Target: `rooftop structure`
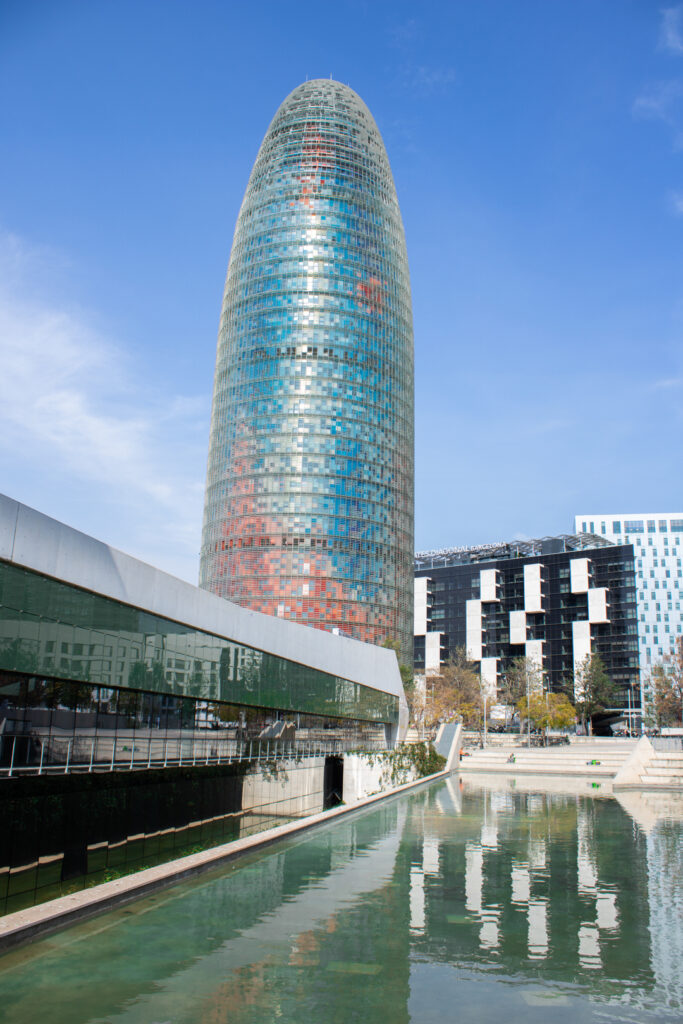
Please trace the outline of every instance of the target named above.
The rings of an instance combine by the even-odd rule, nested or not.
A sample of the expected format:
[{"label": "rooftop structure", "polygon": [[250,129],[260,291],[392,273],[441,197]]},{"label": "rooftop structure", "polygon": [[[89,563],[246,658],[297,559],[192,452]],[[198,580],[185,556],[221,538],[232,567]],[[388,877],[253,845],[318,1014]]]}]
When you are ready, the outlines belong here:
[{"label": "rooftop structure", "polygon": [[414,570],[444,566],[472,564],[476,562],[503,559],[514,559],[541,554],[567,552],[609,546],[613,541],[594,535],[587,536],[582,534],[574,535],[563,534],[534,539],[518,539],[506,542],[499,542],[480,545],[437,549],[415,553]]}]

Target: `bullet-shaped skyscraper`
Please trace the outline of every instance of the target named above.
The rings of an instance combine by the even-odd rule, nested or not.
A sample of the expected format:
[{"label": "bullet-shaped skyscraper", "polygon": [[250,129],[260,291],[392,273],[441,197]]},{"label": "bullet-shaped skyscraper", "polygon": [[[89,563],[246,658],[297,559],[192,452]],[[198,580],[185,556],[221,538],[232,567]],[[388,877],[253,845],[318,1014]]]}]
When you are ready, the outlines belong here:
[{"label": "bullet-shaped skyscraper", "polygon": [[246,607],[375,643],[397,639],[406,664],[412,664],[414,469],[414,403],[412,310],[405,238],[395,187],[383,141],[368,107],[350,88],[333,80],[314,80],[297,87],[278,109],[258,153],[237,222],[223,298],[215,375],[199,585]]}]

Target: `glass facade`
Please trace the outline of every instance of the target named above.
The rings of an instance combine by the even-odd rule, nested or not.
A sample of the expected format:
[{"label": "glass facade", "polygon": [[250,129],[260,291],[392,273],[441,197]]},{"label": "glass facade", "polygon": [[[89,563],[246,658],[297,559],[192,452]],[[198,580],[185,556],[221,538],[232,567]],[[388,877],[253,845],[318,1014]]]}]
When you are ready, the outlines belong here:
[{"label": "glass facade", "polygon": [[350,88],[331,80],[315,80],[297,87],[277,111],[258,154],[239,215],[225,287],[217,352],[199,585],[249,608],[375,643],[398,639],[406,664],[412,656],[413,449],[414,445],[412,312],[405,238],[394,184],[382,139],[368,108]]},{"label": "glass facade", "polygon": [[[653,667],[672,655],[683,634],[683,538],[683,520],[680,513],[660,512],[626,518],[623,513],[603,514],[602,518],[606,523],[608,535],[617,534],[617,539],[634,545],[638,622],[638,636],[641,682],[646,695],[650,686],[649,674]],[[576,528],[586,526],[587,516],[575,516]]]},{"label": "glass facade", "polygon": [[336,718],[141,691],[0,671],[0,778],[34,774],[73,773],[222,765],[234,762],[278,761],[337,753],[355,749],[380,749],[386,747],[385,732],[381,724],[343,718]]},{"label": "glass facade", "polygon": [[182,697],[342,719],[392,724],[398,722],[398,699],[386,693],[232,641],[12,565],[0,561],[0,669],[32,676]]},{"label": "glass facade", "polygon": [[128,873],[226,842],[323,809],[330,794],[327,771],[345,749],[385,747],[384,728],[375,724],[289,713],[285,716],[280,740],[273,740],[275,713],[266,709],[206,702],[193,698],[114,688],[0,671],[0,820],[11,825],[0,829],[0,915]]}]

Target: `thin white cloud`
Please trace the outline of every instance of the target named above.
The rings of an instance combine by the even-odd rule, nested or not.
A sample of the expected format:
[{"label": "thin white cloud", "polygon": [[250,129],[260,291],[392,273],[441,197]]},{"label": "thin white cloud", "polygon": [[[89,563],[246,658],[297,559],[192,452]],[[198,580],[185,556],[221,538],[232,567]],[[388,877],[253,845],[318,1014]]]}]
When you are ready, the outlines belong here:
[{"label": "thin white cloud", "polygon": [[677,192],[670,193],[670,205],[673,212],[676,216],[683,216],[683,193]]},{"label": "thin white cloud", "polygon": [[659,121],[666,125],[672,132],[674,147],[678,149],[683,148],[683,79],[674,79],[653,84],[649,87],[634,101],[632,109],[633,115],[638,118]]},{"label": "thin white cloud", "polygon": [[456,77],[454,69],[449,67],[433,67],[422,65],[411,67],[409,77],[414,87],[423,92],[429,93],[446,90],[454,81]]},{"label": "thin white cloud", "polygon": [[410,18],[394,25],[389,30],[389,40],[392,45],[399,48],[404,48],[412,45],[420,34],[420,28],[418,22],[415,18]]},{"label": "thin white cloud", "polygon": [[660,34],[660,45],[664,48],[675,54],[683,55],[683,4],[672,8],[667,8],[662,11],[662,20]]},{"label": "thin white cloud", "polygon": [[[67,489],[73,481],[93,485],[93,492],[108,493],[111,502],[140,512],[141,529],[149,529],[150,519],[158,521],[158,535],[174,543],[178,558],[196,555],[200,528],[208,412],[206,399],[154,393],[137,382],[136,365],[123,346],[110,343],[92,324],[92,318],[81,310],[43,300],[38,283],[45,272],[45,254],[32,249],[15,236],[0,233],[0,448],[6,466],[15,460],[37,474],[58,469]],[[140,538],[131,537],[131,547],[140,552]]]},{"label": "thin white cloud", "polygon": [[633,105],[633,111],[636,116],[650,119],[661,120],[669,124],[675,124],[677,120],[677,115],[683,93],[683,82],[677,79],[655,83],[637,97]]}]

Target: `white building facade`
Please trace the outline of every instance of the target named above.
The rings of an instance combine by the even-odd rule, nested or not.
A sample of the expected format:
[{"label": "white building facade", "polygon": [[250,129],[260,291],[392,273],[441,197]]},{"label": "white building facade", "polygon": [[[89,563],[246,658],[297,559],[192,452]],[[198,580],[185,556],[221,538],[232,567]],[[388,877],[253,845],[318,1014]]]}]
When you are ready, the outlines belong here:
[{"label": "white building facade", "polygon": [[646,687],[650,668],[672,652],[676,641],[683,634],[683,615],[680,608],[683,597],[683,512],[666,513],[640,513],[582,514],[575,517],[575,532],[599,535],[617,544],[631,543],[634,549],[641,686]]}]

